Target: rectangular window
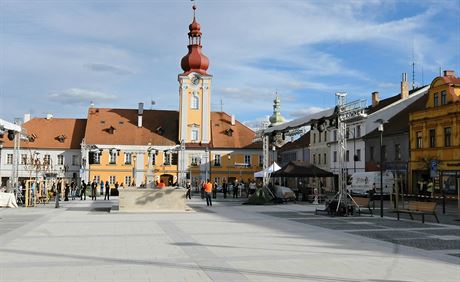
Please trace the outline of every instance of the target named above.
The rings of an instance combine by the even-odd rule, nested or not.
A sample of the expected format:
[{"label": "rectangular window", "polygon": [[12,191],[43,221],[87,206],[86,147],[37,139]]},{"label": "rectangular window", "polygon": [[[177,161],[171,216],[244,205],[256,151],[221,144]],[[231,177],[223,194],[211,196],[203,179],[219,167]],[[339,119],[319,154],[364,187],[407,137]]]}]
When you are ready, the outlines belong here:
[{"label": "rectangular window", "polygon": [[333,140],[336,141],[337,141],[337,130],[334,130],[333,136]]},{"label": "rectangular window", "polygon": [[444,129],[444,144],[445,142],[444,146],[446,147],[450,147],[451,145],[451,127],[447,127],[445,128]]},{"label": "rectangular window", "polygon": [[46,165],[50,165],[50,156],[51,155],[47,154],[45,155],[44,156],[44,164]]},{"label": "rectangular window", "polygon": [[357,161],[361,161],[361,151],[362,150],[358,149],[356,151],[356,156],[355,160]]},{"label": "rectangular window", "polygon": [[131,186],[131,176],[125,176],[124,181],[124,185],[127,186]]},{"label": "rectangular window", "polygon": [[316,143],[316,133],[313,133],[313,144]]},{"label": "rectangular window", "polygon": [[214,166],[216,166],[220,167],[221,165],[221,155],[217,155],[217,153],[214,157]]},{"label": "rectangular window", "polygon": [[446,91],[444,90],[442,91],[441,92],[441,105],[446,105],[447,101],[446,100]]},{"label": "rectangular window", "polygon": [[324,142],[327,142],[327,131],[325,131],[324,134]]},{"label": "rectangular window", "polygon": [[370,148],[370,160],[373,161],[374,161],[374,148],[372,145]]},{"label": "rectangular window", "polygon": [[356,127],[356,136],[357,138],[361,137],[361,127],[362,126],[358,125]]},{"label": "rectangular window", "polygon": [[349,160],[349,150],[347,150],[346,153],[345,161],[348,162]]},{"label": "rectangular window", "polygon": [[350,131],[348,126],[346,129],[346,137],[347,139],[350,138]]},{"label": "rectangular window", "polygon": [[27,163],[27,154],[22,154],[21,157],[21,163],[22,165],[26,165]]},{"label": "rectangular window", "polygon": [[94,164],[100,164],[100,158],[101,154],[97,152],[95,154],[94,152],[93,158]]},{"label": "rectangular window", "polygon": [[164,164],[166,165],[170,165],[171,163],[171,154],[169,153],[164,153]]},{"label": "rectangular window", "polygon": [[57,158],[58,165],[64,165],[64,155],[58,155]]},{"label": "rectangular window", "polygon": [[78,155],[72,155],[72,166],[78,166],[79,164],[79,160]]},{"label": "rectangular window", "polygon": [[95,177],[94,175],[94,180],[99,186],[100,181],[100,177],[101,176],[97,175]]},{"label": "rectangular window", "polygon": [[400,144],[395,144],[395,160],[401,160],[401,149]]},{"label": "rectangular window", "polygon": [[439,106],[438,95],[438,93],[434,93],[433,97],[434,101],[433,100],[434,107],[435,107]]},{"label": "rectangular window", "polygon": [[381,149],[382,150],[381,154],[382,152],[382,159],[383,161],[387,161],[387,152],[386,147],[384,144]]},{"label": "rectangular window", "polygon": [[198,166],[200,163],[200,157],[198,156],[192,156],[191,159],[191,166]]},{"label": "rectangular window", "polygon": [[263,167],[263,155],[259,155],[259,167]]},{"label": "rectangular window", "polygon": [[313,154],[313,164],[316,164],[316,156],[317,155]]},{"label": "rectangular window", "polygon": [[13,154],[7,154],[7,164],[13,164]]},{"label": "rectangular window", "polygon": [[333,161],[336,162],[337,162],[337,151],[334,151],[333,154]]},{"label": "rectangular window", "polygon": [[116,176],[109,176],[109,183],[112,185],[114,185],[116,181]]},{"label": "rectangular window", "polygon": [[124,153],[124,157],[125,159],[124,163],[128,165],[132,163],[132,154],[130,153]]},{"label": "rectangular window", "polygon": [[198,136],[198,129],[195,129],[195,128],[191,130],[191,141],[198,141],[199,137]]},{"label": "rectangular window", "polygon": [[325,152],[323,156],[324,160],[323,158],[323,163],[326,164],[327,162],[327,156]]},{"label": "rectangular window", "polygon": [[251,165],[251,156],[249,155],[245,155],[244,163],[245,163],[247,167],[250,167]]},{"label": "rectangular window", "polygon": [[417,131],[416,134],[416,148],[418,149],[422,148],[423,143],[422,140],[422,133],[421,131]]},{"label": "rectangular window", "polygon": [[117,153],[115,152],[109,152],[109,164],[116,164],[116,159]]},{"label": "rectangular window", "polygon": [[318,143],[321,143],[321,132],[319,132],[318,135]]},{"label": "rectangular window", "polygon": [[431,148],[435,148],[436,146],[436,136],[435,129],[429,129],[430,146]]},{"label": "rectangular window", "polygon": [[156,164],[156,153],[152,153],[151,156],[151,164],[154,165]]},{"label": "rectangular window", "polygon": [[193,93],[191,97],[191,108],[194,109],[199,109],[199,98],[197,94],[195,93]]}]

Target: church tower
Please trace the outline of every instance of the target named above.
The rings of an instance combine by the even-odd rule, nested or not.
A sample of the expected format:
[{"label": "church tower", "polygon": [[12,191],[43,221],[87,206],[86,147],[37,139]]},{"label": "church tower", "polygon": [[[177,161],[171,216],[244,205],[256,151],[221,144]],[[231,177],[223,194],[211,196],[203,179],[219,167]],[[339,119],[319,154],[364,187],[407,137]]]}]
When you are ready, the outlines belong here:
[{"label": "church tower", "polygon": [[178,75],[179,87],[179,141],[180,143],[183,139],[185,143],[196,143],[209,144],[211,137],[211,126],[210,122],[211,108],[211,84],[212,76],[207,73],[209,64],[209,60],[202,52],[200,24],[196,20],[195,14],[197,6],[193,5],[193,20],[189,27],[188,39],[189,37],[188,54],[183,57],[181,61],[182,73]]},{"label": "church tower", "polygon": [[277,94],[276,95],[275,99],[273,102],[273,114],[269,119],[270,123],[269,127],[274,126],[284,123],[285,121],[284,117],[282,116],[280,110],[281,102]]}]

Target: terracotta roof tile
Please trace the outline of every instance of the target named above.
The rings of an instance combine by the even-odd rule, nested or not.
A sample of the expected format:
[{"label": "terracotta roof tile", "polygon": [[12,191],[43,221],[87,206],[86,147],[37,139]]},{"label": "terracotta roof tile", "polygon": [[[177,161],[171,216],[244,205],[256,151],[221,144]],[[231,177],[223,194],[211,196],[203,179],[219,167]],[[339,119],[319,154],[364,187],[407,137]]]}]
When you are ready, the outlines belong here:
[{"label": "terracotta roof tile", "polygon": [[[23,126],[26,130],[29,137],[29,141],[21,141],[21,147],[41,149],[79,149],[84,135],[86,124],[86,119],[50,118],[52,119],[40,118],[34,118],[24,124]],[[5,133],[3,139],[5,148],[13,148],[13,142],[8,140]]]},{"label": "terracotta roof tile", "polygon": [[243,124],[238,121],[235,121],[235,125],[231,126],[231,116],[223,112],[211,112],[211,120],[212,144],[214,148],[258,148],[261,146],[256,144],[258,143],[253,144],[253,141],[256,136],[255,132]]},{"label": "terracotta roof tile", "polygon": [[[143,115],[143,128],[137,128],[137,109],[123,109],[93,108],[88,110],[88,123],[86,130],[85,138],[87,144],[140,145],[146,145],[149,143],[156,145],[173,145],[178,144],[178,127],[179,111],[153,110],[144,110]],[[261,148],[261,145],[252,142],[255,137],[255,133],[249,128],[236,120],[234,126],[231,125],[231,116],[222,112],[211,112],[211,143],[208,147],[215,148]],[[187,143],[186,148],[205,148],[207,145],[196,143]]]},{"label": "terracotta roof tile", "polygon": [[143,110],[143,122],[142,127],[138,127],[138,113],[137,109],[122,109],[100,108],[90,108],[88,112],[88,123],[86,129],[85,138],[86,144],[134,145],[146,145],[149,143],[157,145],[174,145],[178,143],[178,119],[179,115],[177,111],[157,110]]}]

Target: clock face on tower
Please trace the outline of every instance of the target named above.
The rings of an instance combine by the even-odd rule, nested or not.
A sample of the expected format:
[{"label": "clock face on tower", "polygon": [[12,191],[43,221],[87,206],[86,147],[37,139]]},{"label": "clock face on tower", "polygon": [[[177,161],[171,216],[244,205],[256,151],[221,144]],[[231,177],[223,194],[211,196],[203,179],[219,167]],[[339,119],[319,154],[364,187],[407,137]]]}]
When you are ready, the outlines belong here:
[{"label": "clock face on tower", "polygon": [[196,75],[192,77],[191,81],[193,85],[198,85],[198,84],[200,80],[199,76]]}]

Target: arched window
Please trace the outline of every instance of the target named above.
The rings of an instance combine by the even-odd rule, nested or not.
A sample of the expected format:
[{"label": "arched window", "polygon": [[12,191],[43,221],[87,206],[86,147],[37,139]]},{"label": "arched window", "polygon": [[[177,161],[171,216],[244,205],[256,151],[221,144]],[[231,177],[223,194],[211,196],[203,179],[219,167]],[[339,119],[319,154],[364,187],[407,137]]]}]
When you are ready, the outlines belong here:
[{"label": "arched window", "polygon": [[199,109],[199,96],[194,92],[191,97],[191,108],[194,109]]}]

